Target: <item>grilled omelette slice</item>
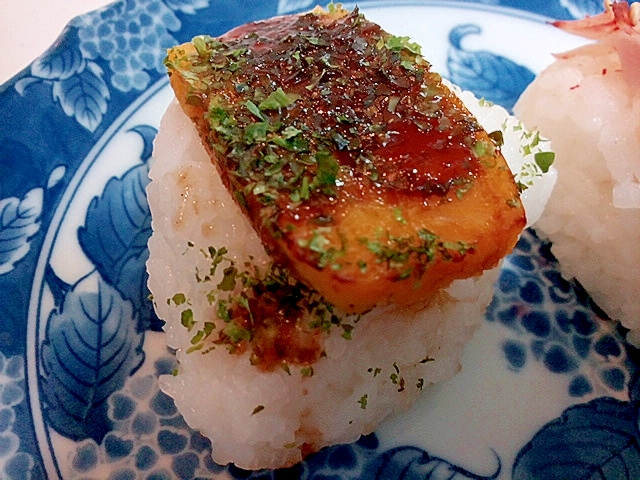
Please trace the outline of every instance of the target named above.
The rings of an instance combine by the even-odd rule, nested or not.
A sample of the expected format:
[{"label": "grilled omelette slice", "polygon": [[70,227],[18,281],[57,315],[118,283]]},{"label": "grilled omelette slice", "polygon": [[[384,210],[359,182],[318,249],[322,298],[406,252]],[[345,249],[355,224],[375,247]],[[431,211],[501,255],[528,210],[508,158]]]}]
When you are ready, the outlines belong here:
[{"label": "grilled omelette slice", "polygon": [[357,12],[333,6],[327,11],[318,8],[307,14],[285,16],[243,25],[218,38],[203,36],[169,50],[166,62],[172,87],[185,113],[191,118],[224,182],[250,220],[273,259],[290,270],[296,278],[318,291],[327,301],[349,313],[362,313],[378,305],[427,303],[454,280],[476,276],[495,265],[511,251],[526,222],[516,183],[500,151],[498,135],[487,133],[420,54],[420,47],[405,37],[392,36]]}]

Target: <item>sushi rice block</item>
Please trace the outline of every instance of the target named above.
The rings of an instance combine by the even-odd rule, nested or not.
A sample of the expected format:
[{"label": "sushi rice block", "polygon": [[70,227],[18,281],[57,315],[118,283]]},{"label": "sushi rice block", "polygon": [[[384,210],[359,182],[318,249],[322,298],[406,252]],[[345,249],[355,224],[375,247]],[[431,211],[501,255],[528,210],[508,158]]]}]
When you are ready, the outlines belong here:
[{"label": "sushi rice block", "polygon": [[161,377],[161,388],[172,396],[187,422],[213,441],[213,460],[250,469],[287,467],[327,445],[350,442],[375,429],[385,417],[408,409],[425,387],[455,375],[464,345],[473,335],[490,300],[500,260],[511,251],[527,221],[535,222],[556,179],[549,144],[499,108],[443,82],[409,39],[390,35],[358,13],[334,8],[244,25],[217,39],[202,36],[169,52],[167,63],[176,98],[164,115],[155,145],[148,194],[153,220],[147,265],[157,314],[164,320],[167,341],[180,363],[175,375]]},{"label": "sushi rice block", "polygon": [[534,227],[552,241],[552,252],[559,260],[563,274],[578,280],[602,310],[611,318],[619,321],[630,330],[628,340],[640,346],[640,216],[640,27],[638,23],[640,5],[623,2],[605,2],[605,13],[578,21],[555,23],[557,27],[595,41],[580,48],[556,55],[556,60],[536,78],[523,94],[515,107],[516,114],[528,127],[535,128],[552,141],[556,157],[558,180],[544,213]]}]

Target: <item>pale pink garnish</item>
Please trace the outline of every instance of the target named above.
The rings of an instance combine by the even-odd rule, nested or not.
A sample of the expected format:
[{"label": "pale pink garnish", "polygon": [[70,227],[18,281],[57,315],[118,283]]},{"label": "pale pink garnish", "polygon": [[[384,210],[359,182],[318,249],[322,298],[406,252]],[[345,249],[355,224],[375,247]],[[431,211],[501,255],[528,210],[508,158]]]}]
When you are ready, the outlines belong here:
[{"label": "pale pink garnish", "polygon": [[595,44],[585,46],[555,56],[559,58],[569,58],[578,54],[584,54],[593,49],[601,52],[611,48],[619,55],[623,76],[630,87],[640,87],[640,4],[636,3],[630,6],[626,1],[612,2],[605,0],[605,11],[601,14],[574,21],[555,21],[553,25],[567,32],[597,41]]}]

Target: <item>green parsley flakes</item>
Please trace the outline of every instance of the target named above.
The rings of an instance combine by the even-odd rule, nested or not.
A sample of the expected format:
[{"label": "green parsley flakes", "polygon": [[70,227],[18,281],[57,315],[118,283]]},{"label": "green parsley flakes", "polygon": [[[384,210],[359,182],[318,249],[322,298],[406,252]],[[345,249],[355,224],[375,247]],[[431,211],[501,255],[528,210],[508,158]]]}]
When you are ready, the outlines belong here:
[{"label": "green parsley flakes", "polygon": [[300,94],[288,93],[284,92],[280,86],[275,91],[270,94],[267,98],[258,105],[259,111],[274,110],[287,107],[293,104],[296,100],[300,98]]}]

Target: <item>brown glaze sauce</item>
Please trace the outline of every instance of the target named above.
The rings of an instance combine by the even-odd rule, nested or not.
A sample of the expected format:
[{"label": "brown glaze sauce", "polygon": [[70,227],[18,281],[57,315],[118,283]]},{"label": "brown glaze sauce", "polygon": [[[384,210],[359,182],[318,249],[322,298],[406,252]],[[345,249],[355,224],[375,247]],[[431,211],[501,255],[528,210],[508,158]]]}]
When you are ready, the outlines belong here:
[{"label": "brown glaze sauce", "polygon": [[[417,197],[424,205],[452,199],[452,186],[472,181],[483,173],[474,147],[485,133],[456,98],[408,40],[391,36],[355,11],[341,18],[314,14],[282,17],[241,26],[217,39],[206,39],[196,46],[198,56],[190,61],[188,104],[202,112],[198,121],[207,123],[209,150],[214,152],[221,176],[250,218],[276,262],[287,263],[278,254],[278,242],[284,242],[297,260],[321,270],[316,252],[296,243],[299,239],[287,233],[307,223],[331,230],[344,203],[364,201],[385,203],[399,196]],[[249,310],[236,309],[234,321],[251,331],[251,352],[259,368],[272,369],[284,364],[311,365],[323,355],[321,332],[307,327],[303,310],[283,308],[277,294],[254,297]],[[279,90],[281,104],[266,105]]]},{"label": "brown glaze sauce", "polygon": [[[232,320],[242,327],[251,332],[251,356],[253,364],[258,368],[264,371],[269,371],[279,367],[287,368],[288,365],[307,366],[317,362],[323,353],[322,332],[318,329],[309,329],[304,321],[305,310],[294,304],[283,302],[282,296],[277,291],[267,292],[262,291],[254,295],[249,301],[249,309],[236,306],[233,310]],[[246,346],[241,344],[238,353],[242,353]],[[225,339],[221,336],[220,342],[225,344]]]},{"label": "brown glaze sauce", "polygon": [[[287,107],[262,112],[273,124],[278,123],[300,129],[306,141],[303,155],[328,150],[340,164],[340,175],[358,181],[360,190],[370,189],[380,193],[396,190],[444,195],[456,179],[473,177],[478,171],[478,161],[471,151],[478,126],[473,118],[453,111],[457,104],[439,83],[441,77],[428,71],[428,63],[407,49],[389,49],[384,43],[390,36],[355,12],[338,21],[328,22],[313,14],[291,17],[282,17],[238,27],[221,38],[221,42],[204,62],[215,67],[206,82],[214,91],[200,92],[201,97],[218,96],[221,106],[229,110],[239,126],[245,127],[258,120],[244,107],[247,101],[256,102],[278,88],[300,98]],[[285,156],[287,152],[265,142],[256,142],[244,151],[255,159],[274,151]],[[261,178],[261,171],[243,171],[229,179],[235,188],[243,188]],[[300,202],[290,201],[291,184],[279,189],[279,209],[295,207]],[[281,173],[290,180],[296,173],[286,163]],[[229,70],[233,70],[234,91],[225,83]],[[241,171],[232,156],[226,167],[231,171]],[[338,187],[329,195],[334,198],[350,193]],[[328,195],[314,194],[305,203],[314,202]],[[220,135],[214,128],[212,141],[220,144]],[[227,155],[233,151],[232,142],[222,141],[227,144]],[[307,172],[314,170],[315,165],[306,165]]]}]

